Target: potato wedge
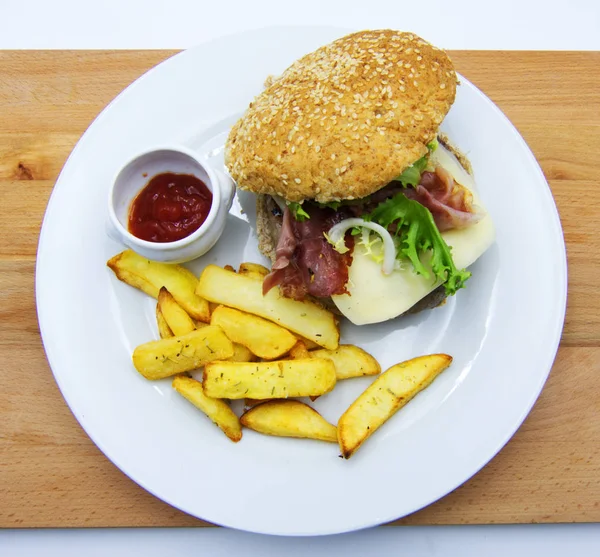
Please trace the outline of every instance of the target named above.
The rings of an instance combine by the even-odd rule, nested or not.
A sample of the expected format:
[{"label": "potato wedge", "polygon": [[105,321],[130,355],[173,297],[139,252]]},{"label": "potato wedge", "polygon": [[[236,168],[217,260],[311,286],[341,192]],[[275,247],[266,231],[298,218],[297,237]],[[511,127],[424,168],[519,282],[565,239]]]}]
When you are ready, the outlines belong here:
[{"label": "potato wedge", "polygon": [[296,397],[324,394],[332,390],[335,385],[335,366],[330,360],[322,359],[307,359],[303,360],[284,360],[272,362],[239,363],[235,362],[208,362],[204,368],[203,387],[206,395],[215,398],[239,399],[244,398],[264,399]]},{"label": "potato wedge", "polygon": [[256,361],[256,356],[246,347],[233,341],[233,356],[227,359],[227,361],[238,362],[251,362]]},{"label": "potato wedge", "polygon": [[265,276],[269,273],[268,269],[262,265],[256,263],[244,262],[246,263],[241,263],[238,272],[239,274],[248,276],[256,280],[263,280]]},{"label": "potato wedge", "polygon": [[160,288],[158,298],[158,305],[163,316],[169,327],[176,337],[187,334],[196,329],[195,323],[187,313],[175,300],[169,291],[164,287]]},{"label": "potato wedge", "polygon": [[310,357],[310,354],[306,347],[305,342],[298,340],[294,345],[289,352],[289,359],[305,359]]},{"label": "potato wedge", "polygon": [[337,428],[328,422],[315,410],[306,404],[298,401],[288,400],[275,400],[260,404],[245,412],[240,419],[243,426],[266,435],[314,439],[337,443]]},{"label": "potato wedge", "polygon": [[[234,353],[232,357],[227,359],[229,361],[245,362],[249,362],[256,361],[256,356],[246,347],[234,342],[233,347]],[[195,327],[199,329],[210,326],[210,324],[198,321],[195,322]]]},{"label": "potato wedge", "polygon": [[156,317],[159,334],[161,339],[173,337],[174,335],[172,331],[168,325],[160,309],[160,307],[157,303],[156,310]]},{"label": "potato wedge", "polygon": [[[309,358],[310,354],[306,347],[305,341],[299,339],[289,352],[288,358],[293,359],[302,359]],[[314,402],[315,400],[319,398],[319,395],[310,395],[310,400]]]},{"label": "potato wedge", "polygon": [[310,351],[321,348],[321,346],[311,340],[296,334],[297,335],[295,335],[297,339],[302,341],[305,345],[307,350]]},{"label": "potato wedge", "polygon": [[308,357],[317,358],[327,358],[333,360],[336,370],[336,374],[337,380],[341,380],[355,377],[377,375],[381,372],[381,367],[374,357],[369,354],[359,347],[352,345],[341,345],[335,350],[320,349],[308,353]]},{"label": "potato wedge", "polygon": [[234,350],[231,342],[220,328],[215,326],[208,326],[182,336],[152,341],[138,346],[134,351],[132,359],[136,370],[148,379],[160,379],[196,369],[210,361],[227,359],[233,356]]},{"label": "potato wedge", "polygon": [[259,274],[265,277],[270,271],[268,268],[261,264],[250,262],[244,262],[240,264],[238,272],[241,274],[243,274],[251,272]]},{"label": "potato wedge", "polygon": [[296,342],[295,336],[284,328],[258,316],[223,306],[218,306],[211,315],[211,324],[220,326],[231,340],[246,347],[257,356],[264,359],[274,359],[288,352]]},{"label": "potato wedge", "polygon": [[434,354],[416,358],[394,365],[376,379],[351,405],[338,420],[338,440],[343,458],[350,458],[368,437],[417,394],[424,389],[445,369],[452,363],[452,357],[445,354]]},{"label": "potato wedge", "polygon": [[306,301],[299,301],[282,297],[278,288],[273,288],[263,297],[261,282],[240,274],[232,273],[214,265],[209,265],[204,270],[199,280],[196,292],[202,298],[257,315],[274,322],[293,332],[301,335],[323,347],[331,349],[337,348],[339,343],[339,330],[335,319],[332,313],[313,303]]},{"label": "potato wedge", "polygon": [[242,430],[240,421],[236,415],[225,401],[208,397],[204,394],[201,383],[189,377],[182,375],[174,376],[172,385],[174,389],[212,420],[233,442],[237,442],[241,440],[242,436]]},{"label": "potato wedge", "polygon": [[210,318],[208,302],[195,293],[198,280],[192,272],[182,266],[155,262],[149,260],[128,249],[108,260],[107,265],[114,272],[118,279],[145,292],[145,293],[157,299],[161,287],[166,287],[181,307],[193,318],[201,321],[208,322]]}]

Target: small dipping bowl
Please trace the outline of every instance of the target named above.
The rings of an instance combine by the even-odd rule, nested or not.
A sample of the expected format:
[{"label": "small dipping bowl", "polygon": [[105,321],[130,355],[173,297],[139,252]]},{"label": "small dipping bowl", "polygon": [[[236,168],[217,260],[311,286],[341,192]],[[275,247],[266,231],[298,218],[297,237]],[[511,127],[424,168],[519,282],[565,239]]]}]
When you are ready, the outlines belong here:
[{"label": "small dipping bowl", "polygon": [[[134,157],[117,173],[109,192],[107,234],[113,239],[123,243],[141,255],[151,260],[168,263],[181,263],[195,259],[209,251],[216,243],[224,229],[235,191],[235,185],[232,179],[222,171],[211,166],[207,159],[200,156],[190,149],[180,146],[165,146],[146,151]],[[132,234],[128,228],[129,213],[132,202],[153,177],[166,172],[192,175],[201,180],[212,193],[212,203],[207,218],[199,228],[186,237],[172,242],[154,242],[141,239]]]}]

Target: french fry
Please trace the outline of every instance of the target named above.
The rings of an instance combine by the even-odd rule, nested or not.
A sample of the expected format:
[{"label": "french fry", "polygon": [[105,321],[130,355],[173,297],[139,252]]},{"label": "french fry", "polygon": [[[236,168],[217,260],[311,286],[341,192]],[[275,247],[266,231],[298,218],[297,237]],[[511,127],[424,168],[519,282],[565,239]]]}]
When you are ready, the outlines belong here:
[{"label": "french fry", "polygon": [[230,265],[226,265],[222,268],[224,268],[224,270],[235,273],[236,271],[234,267]]},{"label": "french fry", "polygon": [[338,441],[344,458],[350,458],[361,445],[385,422],[417,394],[424,389],[445,369],[452,363],[452,357],[445,354],[435,354],[416,358],[393,366],[381,375],[356,399],[340,418],[338,422]]},{"label": "french fry", "polygon": [[257,280],[261,280],[262,281],[269,272],[267,268],[262,265],[254,263],[247,262],[241,263],[238,272],[239,274],[248,276]]},{"label": "french fry", "polygon": [[[310,353],[306,348],[306,343],[302,340],[298,340],[292,348],[289,353],[289,359],[304,359],[310,357]],[[314,402],[315,400],[319,398],[319,395],[310,395],[310,400]]]},{"label": "french fry", "polygon": [[242,430],[240,421],[236,415],[225,401],[208,397],[204,394],[201,383],[191,378],[181,375],[173,377],[172,387],[180,394],[205,414],[234,442],[240,441],[242,437]]},{"label": "french fry", "polygon": [[308,351],[304,342],[299,340],[294,345],[289,352],[289,359],[305,359],[311,357],[309,351]]},{"label": "french fry", "polygon": [[136,370],[148,379],[160,379],[199,368],[212,360],[222,360],[232,357],[234,353],[233,345],[220,328],[213,326],[208,326],[182,336],[152,341],[138,346],[134,351],[132,359]]},{"label": "french fry", "polygon": [[[247,362],[251,362],[256,360],[256,356],[247,348],[237,343],[233,342],[233,347],[234,353],[232,357],[227,359],[228,361]],[[208,323],[197,321],[195,324],[196,328],[199,329],[210,326]]]},{"label": "french fry", "polygon": [[237,273],[232,273],[214,265],[209,265],[204,270],[199,280],[196,292],[202,298],[257,315],[274,322],[293,332],[301,335],[328,349],[334,349],[338,347],[339,341],[339,331],[334,315],[316,304],[306,301],[299,301],[287,298],[281,296],[277,287],[270,290],[267,294],[263,296],[261,282]]},{"label": "french fry", "polygon": [[220,306],[211,314],[211,324],[220,326],[231,340],[246,347],[254,354],[261,358],[268,359],[274,359],[286,353],[296,342],[295,336],[285,329],[263,318],[231,308]]},{"label": "french fry", "polygon": [[341,345],[335,350],[320,349],[308,353],[311,358],[327,358],[333,361],[336,369],[336,374],[337,380],[341,380],[355,377],[377,375],[381,372],[381,367],[374,357],[369,354],[359,347],[352,345]]},{"label": "french fry", "polygon": [[311,340],[296,334],[297,339],[302,341],[304,343],[307,350],[310,351],[321,348],[322,347],[318,344]]},{"label": "french fry", "polygon": [[114,272],[118,279],[141,290],[152,297],[157,298],[161,287],[166,287],[175,299],[192,318],[208,323],[210,316],[208,302],[195,293],[198,280],[192,272],[182,266],[155,262],[147,259],[128,249],[108,260],[107,265]]},{"label": "french fry", "polygon": [[219,361],[207,363],[204,369],[203,386],[205,394],[209,397],[235,399],[247,398],[262,399],[298,397],[324,394],[332,390],[335,385],[335,366],[330,360],[306,359],[304,360],[285,360],[270,362],[240,363]]},{"label": "french fry", "polygon": [[328,422],[315,410],[302,402],[290,400],[275,400],[262,403],[245,412],[240,419],[243,426],[266,435],[314,439],[337,443],[337,428]]},{"label": "french fry", "polygon": [[168,325],[160,309],[160,307],[157,303],[156,310],[156,316],[159,335],[161,339],[173,337],[174,335],[172,331]]},{"label": "french fry", "polygon": [[183,308],[178,304],[170,293],[164,286],[160,288],[158,298],[158,305],[163,316],[169,327],[175,336],[179,336],[184,335],[196,329],[195,323]]},{"label": "french fry", "polygon": [[256,356],[246,347],[233,341],[233,356],[227,359],[227,361],[238,362],[252,362],[256,360]]}]

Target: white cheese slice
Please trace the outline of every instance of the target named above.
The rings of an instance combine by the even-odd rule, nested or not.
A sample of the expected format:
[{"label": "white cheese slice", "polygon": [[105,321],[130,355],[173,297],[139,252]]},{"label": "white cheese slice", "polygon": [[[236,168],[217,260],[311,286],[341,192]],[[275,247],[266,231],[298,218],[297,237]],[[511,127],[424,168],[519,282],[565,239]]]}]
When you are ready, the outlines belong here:
[{"label": "white cheese slice", "polygon": [[[348,294],[333,296],[333,301],[343,315],[356,325],[376,323],[391,319],[405,312],[437,287],[439,283],[416,274],[409,263],[404,264],[403,268],[386,276],[382,272],[381,265],[368,256],[362,246],[358,245],[354,248],[352,264],[349,269],[349,279],[347,285]],[[495,230],[490,216],[486,213],[483,219],[467,228],[451,230],[441,234],[452,250],[453,259],[457,268],[465,268],[472,264],[488,249],[495,239]],[[432,155],[432,160],[447,169],[459,183],[468,188],[473,194],[473,201],[481,211],[485,212],[476,193],[472,177],[462,168],[453,155],[440,145]]]}]

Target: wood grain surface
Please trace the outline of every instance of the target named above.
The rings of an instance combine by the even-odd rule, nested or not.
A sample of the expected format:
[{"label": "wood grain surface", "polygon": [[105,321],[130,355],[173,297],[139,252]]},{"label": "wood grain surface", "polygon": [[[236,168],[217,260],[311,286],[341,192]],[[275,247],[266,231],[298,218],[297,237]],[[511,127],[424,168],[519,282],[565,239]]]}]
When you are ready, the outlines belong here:
[{"label": "wood grain surface", "polygon": [[[83,131],[110,100],[144,71],[175,53],[166,51],[10,52],[0,52],[0,350],[2,391],[0,395],[0,527],[163,526],[207,525],[157,500],[125,476],[103,456],[75,421],[59,392],[45,358],[38,330],[34,296],[34,270],[38,235],[46,204],[60,169]],[[569,279],[568,311],[561,346],[554,368],[537,404],[519,431],[494,460],[466,484],[433,505],[398,522],[408,524],[567,522],[600,521],[600,242],[596,232],[600,219],[600,53],[452,52],[457,69],[491,97],[519,129],[539,160],[558,204],[568,249]]]}]

